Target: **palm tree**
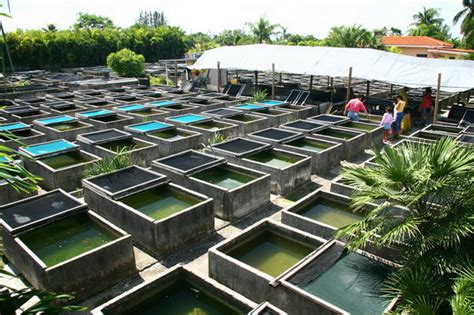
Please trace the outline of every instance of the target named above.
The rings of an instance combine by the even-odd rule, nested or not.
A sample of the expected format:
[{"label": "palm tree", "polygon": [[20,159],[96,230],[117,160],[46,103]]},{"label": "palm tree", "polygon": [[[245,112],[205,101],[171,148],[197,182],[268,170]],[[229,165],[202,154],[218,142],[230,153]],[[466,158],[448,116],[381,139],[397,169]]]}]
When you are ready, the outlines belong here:
[{"label": "palm tree", "polygon": [[460,30],[463,35],[463,40],[466,48],[474,48],[474,0],[463,0],[464,9],[458,12],[453,19],[453,23],[456,24],[462,19],[461,26]]},{"label": "palm tree", "polygon": [[57,28],[55,24],[46,24],[48,25],[44,28],[42,28],[43,31],[48,32],[56,32],[57,30]]},{"label": "palm tree", "polygon": [[414,15],[413,16],[414,21],[416,21],[411,25],[413,25],[417,26],[422,24],[429,25],[434,25],[439,26],[443,24],[444,20],[441,18],[439,18],[440,13],[438,8],[429,8],[423,7],[423,11],[421,11]]},{"label": "palm tree", "polygon": [[352,26],[348,26],[332,27],[328,36],[326,40],[327,45],[335,47],[348,47],[357,48],[370,47],[374,47],[378,46],[377,39],[371,32],[359,25],[354,25]]},{"label": "palm tree", "polygon": [[278,24],[271,24],[269,20],[264,17],[260,17],[255,23],[247,22],[246,24],[249,28],[251,33],[254,37],[258,43],[266,43],[271,42],[271,37],[279,33],[275,29],[282,27]]},{"label": "palm tree", "polygon": [[[357,167],[353,166],[344,168],[342,174],[348,184],[356,188],[353,198],[353,206],[356,211],[367,211],[364,219],[339,230],[336,236],[349,238],[348,247],[352,249],[363,248],[370,243],[380,247],[388,246],[400,250],[402,268],[394,272],[386,284],[386,293],[401,298],[397,306],[402,310],[419,314],[434,314],[452,312],[455,307],[474,307],[474,297],[465,298],[466,283],[474,284],[473,268],[466,269],[467,264],[474,260],[474,150],[459,146],[453,140],[443,139],[432,145],[412,143],[407,143],[397,148],[385,148],[383,152],[375,151],[375,166]],[[375,208],[366,210],[366,203],[377,204]]]}]

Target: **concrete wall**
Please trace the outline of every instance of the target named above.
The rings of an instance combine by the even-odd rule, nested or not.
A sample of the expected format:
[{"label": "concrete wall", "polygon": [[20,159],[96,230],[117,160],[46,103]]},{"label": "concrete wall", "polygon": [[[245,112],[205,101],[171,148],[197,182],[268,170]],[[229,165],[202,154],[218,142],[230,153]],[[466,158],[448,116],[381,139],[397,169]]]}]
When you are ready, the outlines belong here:
[{"label": "concrete wall", "polygon": [[45,134],[48,140],[63,139],[70,141],[75,141],[77,136],[77,135],[94,131],[97,128],[94,126],[80,121],[78,122],[81,126],[79,128],[71,129],[72,130],[60,131],[55,129],[50,126],[45,126],[38,123],[34,123],[34,128]]},{"label": "concrete wall", "polygon": [[23,138],[19,139],[20,143],[19,143],[14,140],[0,140],[0,145],[3,145],[9,148],[14,150],[18,150],[20,146],[26,146],[30,145],[44,142],[48,141],[48,139],[44,133],[35,130],[31,128],[30,127],[31,136],[25,137],[21,137]]},{"label": "concrete wall", "polygon": [[120,200],[116,201],[97,193],[85,184],[83,188],[84,199],[91,209],[95,210],[105,218],[131,234],[135,242],[155,255],[159,256],[167,254],[176,249],[191,242],[196,240],[210,232],[214,229],[214,217],[213,200],[189,191],[174,184],[170,184],[174,189],[183,190],[188,194],[203,201],[194,206],[161,220],[155,220],[131,208],[120,202]]}]

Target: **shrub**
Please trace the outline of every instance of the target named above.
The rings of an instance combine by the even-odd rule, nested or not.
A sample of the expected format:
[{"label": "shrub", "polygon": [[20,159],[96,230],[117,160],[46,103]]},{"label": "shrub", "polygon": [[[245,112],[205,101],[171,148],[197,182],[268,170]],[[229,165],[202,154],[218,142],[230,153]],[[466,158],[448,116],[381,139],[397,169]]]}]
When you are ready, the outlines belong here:
[{"label": "shrub", "polygon": [[251,99],[250,100],[251,103],[260,102],[262,102],[266,100],[267,96],[267,92],[263,90],[258,90],[256,91],[255,91]]},{"label": "shrub", "polygon": [[119,76],[126,77],[136,77],[143,76],[145,63],[145,59],[143,55],[137,54],[129,49],[125,48],[117,52],[109,54],[107,58],[107,66],[116,72]]}]

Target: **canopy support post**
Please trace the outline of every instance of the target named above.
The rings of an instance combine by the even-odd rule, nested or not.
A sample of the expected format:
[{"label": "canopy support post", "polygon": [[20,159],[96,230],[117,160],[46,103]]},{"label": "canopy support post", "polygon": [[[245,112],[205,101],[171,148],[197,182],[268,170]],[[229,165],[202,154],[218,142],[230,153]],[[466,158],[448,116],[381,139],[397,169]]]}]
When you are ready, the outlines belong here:
[{"label": "canopy support post", "polygon": [[169,79],[168,63],[166,61],[165,64],[165,71],[166,85],[168,85]]},{"label": "canopy support post", "polygon": [[367,81],[366,92],[366,97],[368,98],[370,94],[370,81]]},{"label": "canopy support post", "polygon": [[221,76],[220,61],[218,61],[217,64],[217,93],[220,93],[221,89]]},{"label": "canopy support post", "polygon": [[351,94],[352,78],[352,67],[350,67],[349,70],[348,84],[347,88],[346,99],[346,103],[350,100]]},{"label": "canopy support post", "polygon": [[333,90],[334,80],[333,82],[333,77],[330,77],[330,101],[332,105],[333,101],[333,97],[334,95]]},{"label": "canopy support post", "polygon": [[257,91],[258,87],[258,71],[256,71],[254,72],[255,80],[255,91]]},{"label": "canopy support post", "polygon": [[439,109],[440,92],[441,82],[441,73],[438,74],[437,86],[435,102],[435,106],[433,116],[433,123],[434,125],[437,121],[437,117]]},{"label": "canopy support post", "polygon": [[279,76],[279,83],[281,86],[282,82],[282,74],[280,71]]},{"label": "canopy support post", "polygon": [[311,75],[310,78],[309,86],[309,90],[311,93],[313,86],[313,75]]},{"label": "canopy support post", "polygon": [[239,77],[238,70],[236,70],[235,74],[237,82],[239,81]]},{"label": "canopy support post", "polygon": [[272,100],[275,99],[275,65],[276,64],[272,63]]},{"label": "canopy support post", "polygon": [[393,86],[394,88],[393,84],[390,84],[390,97],[393,97]]},{"label": "canopy support post", "polygon": [[175,83],[175,87],[178,87],[178,68],[177,61],[175,61],[174,65],[174,69]]}]

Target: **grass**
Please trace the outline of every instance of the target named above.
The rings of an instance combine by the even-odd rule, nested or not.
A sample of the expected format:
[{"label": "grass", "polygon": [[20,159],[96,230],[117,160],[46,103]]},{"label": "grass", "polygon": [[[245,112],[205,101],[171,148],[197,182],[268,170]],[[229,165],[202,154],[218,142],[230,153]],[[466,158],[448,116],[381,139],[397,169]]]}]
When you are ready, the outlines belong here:
[{"label": "grass", "polygon": [[131,154],[128,147],[124,147],[114,156],[110,158],[103,159],[98,162],[93,164],[87,168],[84,172],[84,177],[86,178],[103,174],[107,173],[127,167],[133,164],[131,160]]}]

